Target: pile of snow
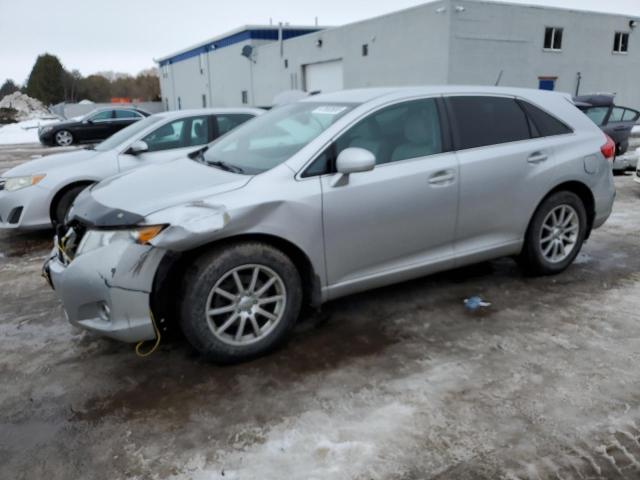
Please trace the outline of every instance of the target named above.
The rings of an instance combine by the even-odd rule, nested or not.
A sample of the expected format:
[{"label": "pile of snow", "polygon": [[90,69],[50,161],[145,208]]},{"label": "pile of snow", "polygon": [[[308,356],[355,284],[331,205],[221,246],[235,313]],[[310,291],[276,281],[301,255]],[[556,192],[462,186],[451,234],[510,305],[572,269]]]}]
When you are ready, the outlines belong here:
[{"label": "pile of snow", "polygon": [[84,99],[80,101],[79,104],[83,105],[90,104],[94,104],[94,102],[90,100],[86,99]]},{"label": "pile of snow", "polygon": [[38,127],[59,122],[59,119],[52,119],[34,118],[17,123],[0,126],[0,145],[24,144],[33,143],[39,143],[38,132]]},{"label": "pile of snow", "polygon": [[11,108],[17,110],[16,120],[20,121],[32,119],[36,118],[51,117],[51,115],[44,105],[40,101],[18,91],[4,97],[0,102],[0,108]]}]

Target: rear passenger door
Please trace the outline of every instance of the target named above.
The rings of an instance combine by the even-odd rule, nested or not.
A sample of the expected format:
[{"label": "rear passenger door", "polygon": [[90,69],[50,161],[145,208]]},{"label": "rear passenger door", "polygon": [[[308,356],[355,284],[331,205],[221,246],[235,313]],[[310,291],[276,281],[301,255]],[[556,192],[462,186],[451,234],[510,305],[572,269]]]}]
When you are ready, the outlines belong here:
[{"label": "rear passenger door", "polygon": [[[442,121],[443,105],[439,99],[428,98],[391,105],[370,114],[345,132],[311,165],[306,176],[320,175],[323,197],[323,218],[327,276],[330,285],[346,285],[353,281],[369,278],[368,287],[414,276],[426,265],[451,259],[458,200],[458,167],[456,157],[449,146],[446,123]],[[367,149],[376,156],[376,165],[373,171],[350,174],[347,182],[338,182],[341,174],[335,173],[335,160],[341,151],[351,147]]]},{"label": "rear passenger door", "polygon": [[[496,251],[507,254],[522,240],[532,212],[548,182],[549,172],[553,165],[553,145],[544,134],[555,125],[558,130],[564,128],[563,133],[571,133],[568,128],[533,105],[518,101],[511,97],[470,95],[448,96],[446,100],[452,121],[454,142],[460,166],[460,208],[458,218],[455,249],[458,256],[475,255]],[[534,125],[527,109],[538,113],[540,128]],[[545,119],[551,122],[551,126],[544,124]]]}]

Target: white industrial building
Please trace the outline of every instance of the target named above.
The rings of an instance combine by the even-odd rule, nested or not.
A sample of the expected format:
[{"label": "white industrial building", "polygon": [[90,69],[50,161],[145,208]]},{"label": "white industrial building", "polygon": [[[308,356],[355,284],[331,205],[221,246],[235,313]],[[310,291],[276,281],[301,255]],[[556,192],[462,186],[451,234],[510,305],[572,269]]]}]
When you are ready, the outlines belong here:
[{"label": "white industrial building", "polygon": [[334,28],[278,26],[247,26],[157,60],[160,67],[162,96],[167,109],[238,105],[269,106],[280,92],[297,89],[312,92],[326,92],[346,88],[435,84],[479,84],[551,89],[571,93],[609,92],[617,94],[617,103],[640,108],[640,19],[631,16],[478,0],[438,0],[386,15]]}]

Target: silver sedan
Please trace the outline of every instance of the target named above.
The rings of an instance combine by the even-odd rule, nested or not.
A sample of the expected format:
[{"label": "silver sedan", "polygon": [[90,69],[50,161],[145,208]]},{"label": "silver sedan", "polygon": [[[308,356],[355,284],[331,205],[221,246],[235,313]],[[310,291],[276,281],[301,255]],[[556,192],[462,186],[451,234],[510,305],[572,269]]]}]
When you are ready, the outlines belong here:
[{"label": "silver sedan", "polygon": [[258,109],[241,108],[237,109],[209,109],[169,112],[150,116],[122,130],[96,146],[76,151],[53,155],[27,162],[4,173],[0,179],[0,229],[44,229],[63,222],[68,209],[77,195],[88,186],[106,178],[125,171],[186,155],[248,120],[265,112]]},{"label": "silver sedan", "polygon": [[420,88],[355,90],[317,96],[278,108],[245,125],[193,155],[117,177],[86,190],[77,198],[45,269],[73,324],[128,343],[160,338],[159,324],[180,326],[188,340],[209,360],[226,363],[260,356],[284,342],[305,306],[318,307],[328,300],[447,269],[504,256],[515,256],[529,274],[554,275],[570,267],[592,230],[604,224],[611,212],[615,195],[611,167],[616,145],[564,96],[555,93],[521,89],[445,86]]}]

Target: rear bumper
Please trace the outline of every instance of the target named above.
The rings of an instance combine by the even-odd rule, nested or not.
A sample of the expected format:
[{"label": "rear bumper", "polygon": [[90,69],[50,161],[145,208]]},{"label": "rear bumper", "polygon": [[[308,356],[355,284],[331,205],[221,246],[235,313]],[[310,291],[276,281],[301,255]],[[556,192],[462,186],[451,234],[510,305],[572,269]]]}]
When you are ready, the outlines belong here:
[{"label": "rear bumper", "polygon": [[44,272],[62,303],[68,319],[72,324],[106,337],[129,343],[155,339],[155,333],[150,306],[150,295],[157,268],[166,252],[161,249],[122,242],[114,243],[77,257],[67,265],[60,259],[56,248],[45,263]]},{"label": "rear bumper", "polygon": [[0,229],[45,229],[51,227],[49,207],[50,202],[49,198],[50,194],[48,190],[36,185],[12,192],[4,190],[0,191]]}]

